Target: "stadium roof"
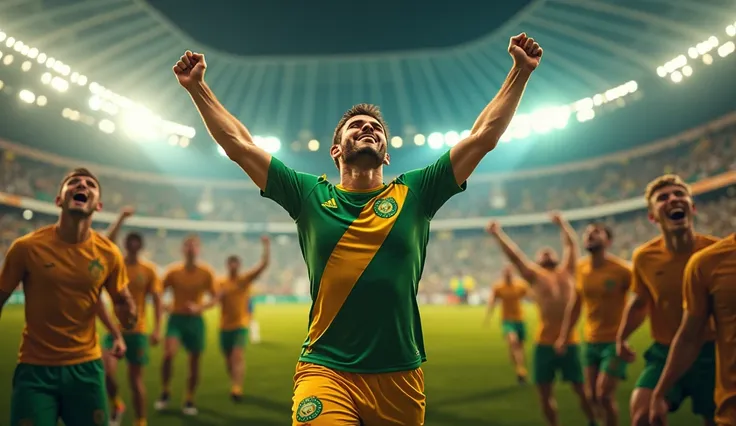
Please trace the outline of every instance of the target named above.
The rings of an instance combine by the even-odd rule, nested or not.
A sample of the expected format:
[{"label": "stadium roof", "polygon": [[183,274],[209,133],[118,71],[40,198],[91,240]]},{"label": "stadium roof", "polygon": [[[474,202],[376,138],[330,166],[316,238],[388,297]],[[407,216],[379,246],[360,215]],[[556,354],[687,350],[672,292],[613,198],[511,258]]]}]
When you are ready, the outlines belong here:
[{"label": "stadium roof", "polygon": [[354,5],[333,0],[314,2],[305,7],[302,1],[247,2],[151,0],[7,0],[0,4],[0,29],[53,56],[107,88],[143,104],[165,118],[200,129],[198,115],[171,75],[171,67],[186,48],[206,53],[209,66],[208,81],[225,105],[257,134],[275,135],[286,141],[328,137],[343,110],[360,101],[380,104],[395,134],[466,129],[499,88],[511,63],[506,50],[508,37],[523,31],[536,38],[546,50],[543,63],[530,86],[521,109],[526,112],[546,106],[567,104],[637,79],[655,77],[657,67],[724,25],[726,17],[733,21],[732,2],[725,0],[542,0],[506,2],[458,0],[432,5],[380,0]]}]

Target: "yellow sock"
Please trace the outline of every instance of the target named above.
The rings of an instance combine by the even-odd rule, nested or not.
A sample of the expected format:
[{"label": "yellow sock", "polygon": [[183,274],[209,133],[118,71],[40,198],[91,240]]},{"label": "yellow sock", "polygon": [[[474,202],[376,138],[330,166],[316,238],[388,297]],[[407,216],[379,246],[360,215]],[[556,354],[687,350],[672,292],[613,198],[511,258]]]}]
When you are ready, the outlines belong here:
[{"label": "yellow sock", "polygon": [[145,418],[141,418],[135,420],[134,426],[147,426],[147,421]]},{"label": "yellow sock", "polygon": [[121,397],[117,396],[114,398],[112,398],[109,400],[110,406],[116,409],[121,407],[124,406],[124,403]]},{"label": "yellow sock", "polygon": [[231,393],[235,395],[242,395],[242,387],[238,385],[233,385],[231,388]]},{"label": "yellow sock", "polygon": [[521,366],[517,367],[517,375],[521,376],[522,377],[526,377],[527,375],[527,371],[525,367],[524,366]]}]

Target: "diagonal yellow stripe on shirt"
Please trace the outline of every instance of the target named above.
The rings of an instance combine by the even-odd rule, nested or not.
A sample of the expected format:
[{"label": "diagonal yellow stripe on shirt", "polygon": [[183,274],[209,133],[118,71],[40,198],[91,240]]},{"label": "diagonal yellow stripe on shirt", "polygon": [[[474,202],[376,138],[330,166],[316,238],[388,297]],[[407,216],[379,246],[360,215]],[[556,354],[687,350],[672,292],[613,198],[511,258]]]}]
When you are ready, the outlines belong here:
[{"label": "diagonal yellow stripe on shirt", "polygon": [[[326,264],[319,286],[318,293],[313,306],[313,316],[308,335],[309,346],[313,345],[326,331],[333,321],[357,282],[387,237],[400,214],[408,193],[408,187],[394,183],[364,206],[362,211],[345,232],[334,248]],[[397,211],[393,216],[386,218],[381,217],[375,214],[374,207],[376,200],[392,197],[396,201]]]}]

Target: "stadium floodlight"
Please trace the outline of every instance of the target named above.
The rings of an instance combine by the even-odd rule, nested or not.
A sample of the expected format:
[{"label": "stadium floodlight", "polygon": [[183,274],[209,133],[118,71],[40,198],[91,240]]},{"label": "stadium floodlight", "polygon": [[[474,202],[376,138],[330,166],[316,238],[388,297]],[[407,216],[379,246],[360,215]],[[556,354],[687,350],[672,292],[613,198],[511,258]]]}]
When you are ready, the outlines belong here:
[{"label": "stadium floodlight", "polygon": [[460,136],[458,132],[454,131],[450,131],[445,133],[444,138],[446,145],[451,147],[456,145],[460,140]]},{"label": "stadium floodlight", "polygon": [[307,146],[310,151],[316,151],[318,150],[320,145],[319,141],[315,139],[311,139],[308,143]]},{"label": "stadium floodlight", "polygon": [[49,57],[46,61],[45,65],[47,66],[45,67],[52,69],[56,63],[56,59],[52,57]]},{"label": "stadium floodlight", "polygon": [[175,135],[170,135],[168,139],[168,141],[169,145],[174,146],[178,145],[179,141],[179,136]]},{"label": "stadium floodlight", "polygon": [[7,66],[11,65],[12,64],[14,60],[14,56],[12,54],[8,54],[3,57],[3,64]]},{"label": "stadium floodlight", "polygon": [[41,107],[43,107],[47,105],[48,101],[46,97],[42,95],[40,96],[38,96],[36,100],[36,104]]},{"label": "stadium floodlight", "polygon": [[24,102],[30,104],[34,102],[35,102],[36,98],[35,94],[28,90],[24,89],[19,92],[19,99]]},{"label": "stadium floodlight", "polygon": [[688,77],[690,77],[693,73],[693,68],[688,65],[682,68],[682,72],[683,76]]},{"label": "stadium floodlight", "polygon": [[4,88],[5,84],[1,79],[0,81],[0,90],[2,90]]},{"label": "stadium floodlight", "polygon": [[86,76],[84,75],[80,75],[77,81],[77,83],[81,86],[82,86],[86,85],[88,80]]},{"label": "stadium floodlight", "polygon": [[31,59],[35,59],[38,57],[39,53],[38,49],[34,47],[35,48],[30,48],[30,49],[27,54],[27,56]]},{"label": "stadium floodlight", "polygon": [[14,37],[8,37],[6,40],[6,45],[8,48],[12,48],[14,46],[15,42],[16,41]]},{"label": "stadium floodlight", "polygon": [[25,56],[28,56],[30,51],[30,46],[26,45],[24,45],[21,50],[20,53]]},{"label": "stadium floodlight", "polygon": [[90,98],[88,102],[89,106],[93,111],[97,111],[101,109],[103,104],[103,101],[97,96],[95,95]]},{"label": "stadium floodlight", "polygon": [[44,64],[47,59],[47,55],[44,53],[39,53],[36,59],[39,64]]},{"label": "stadium floodlight", "polygon": [[594,106],[599,106],[603,104],[605,100],[604,96],[601,94],[597,94],[593,96],[593,100]]},{"label": "stadium floodlight", "polygon": [[659,66],[656,71],[658,75],[659,76],[663,78],[667,76],[667,72],[665,68],[663,66]]},{"label": "stadium floodlight", "polygon": [[443,147],[444,143],[444,139],[442,133],[437,132],[433,132],[428,136],[427,141],[428,146],[432,149],[439,149]]},{"label": "stadium floodlight", "polygon": [[190,139],[185,137],[181,137],[179,141],[179,145],[183,148],[185,148],[189,146],[190,144]]},{"label": "stadium floodlight", "polygon": [[28,221],[32,219],[33,217],[33,212],[30,210],[27,209],[23,211],[22,214],[23,219],[27,220]]},{"label": "stadium floodlight", "polygon": [[470,136],[471,132],[470,130],[466,129],[461,132],[460,135],[461,140],[464,139],[468,138]]},{"label": "stadium floodlight", "polygon": [[696,59],[699,55],[698,49],[694,47],[690,47],[688,50],[688,56],[693,59]]},{"label": "stadium floodlight", "polygon": [[[732,37],[736,36],[736,26],[732,25],[728,25],[725,30],[727,35],[730,37]],[[0,39],[1,41],[1,37]]]},{"label": "stadium floodlight", "polygon": [[426,137],[422,134],[415,134],[413,140],[415,144],[415,145],[420,146],[424,145],[426,141]]},{"label": "stadium floodlight", "polygon": [[99,130],[103,132],[108,134],[112,134],[115,130],[115,124],[110,120],[106,119],[102,119],[98,124],[98,126]]},{"label": "stadium floodlight", "polygon": [[0,31],[0,42],[2,42],[7,38],[7,34],[4,32]]},{"label": "stadium floodlight", "polygon": [[49,84],[51,81],[53,77],[50,72],[46,72],[41,76],[41,80],[43,84]]},{"label": "stadium floodlight", "polygon": [[581,110],[577,112],[576,117],[579,122],[585,122],[591,120],[595,117],[595,110],[593,109],[590,109],[586,110]]},{"label": "stadium floodlight", "polygon": [[683,77],[682,73],[679,71],[675,71],[670,75],[671,79],[674,83],[678,83],[682,81]]},{"label": "stadium floodlight", "polygon": [[21,70],[25,72],[27,72],[31,69],[32,65],[33,64],[29,61],[24,61],[21,66]]},{"label": "stadium floodlight", "polygon": [[720,57],[725,57],[734,52],[735,47],[736,47],[732,41],[730,41],[726,43],[719,47],[717,51]]},{"label": "stadium floodlight", "polygon": [[62,78],[58,77],[53,77],[51,81],[51,87],[60,92],[65,92],[69,89],[69,85],[68,81]]},{"label": "stadium floodlight", "polygon": [[18,40],[13,46],[13,48],[16,52],[20,53],[22,50],[24,46],[24,44],[23,42]]}]

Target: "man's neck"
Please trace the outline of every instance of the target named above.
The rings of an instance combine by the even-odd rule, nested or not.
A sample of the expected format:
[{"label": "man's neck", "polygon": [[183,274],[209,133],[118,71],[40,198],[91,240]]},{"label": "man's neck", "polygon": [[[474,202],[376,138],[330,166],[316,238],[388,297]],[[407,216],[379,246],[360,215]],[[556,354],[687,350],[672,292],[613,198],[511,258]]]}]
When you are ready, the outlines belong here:
[{"label": "man's neck", "polygon": [[135,254],[131,253],[127,253],[125,259],[125,263],[129,265],[133,265],[138,264],[138,255],[136,252]]},{"label": "man's neck", "polygon": [[668,251],[675,254],[690,253],[694,250],[695,232],[693,228],[688,228],[687,230],[672,232],[663,229],[662,234]]},{"label": "man's neck", "polygon": [[186,269],[191,269],[195,267],[196,265],[196,259],[194,258],[186,258],[184,264]]},{"label": "man's neck", "polygon": [[239,274],[237,271],[233,272],[231,271],[229,274],[229,278],[232,280],[234,280],[238,278]]},{"label": "man's neck", "polygon": [[606,259],[606,254],[605,250],[600,249],[602,250],[598,250],[591,252],[590,251],[591,265],[595,268],[597,268],[602,267]]},{"label": "man's neck", "polygon": [[365,169],[353,166],[342,165],[340,172],[341,178],[341,185],[344,189],[361,191],[379,188],[383,183],[383,179],[382,166],[375,169]]},{"label": "man's neck", "polygon": [[75,218],[62,212],[56,226],[56,231],[61,240],[70,244],[77,244],[85,241],[90,237],[91,217],[81,218]]}]

